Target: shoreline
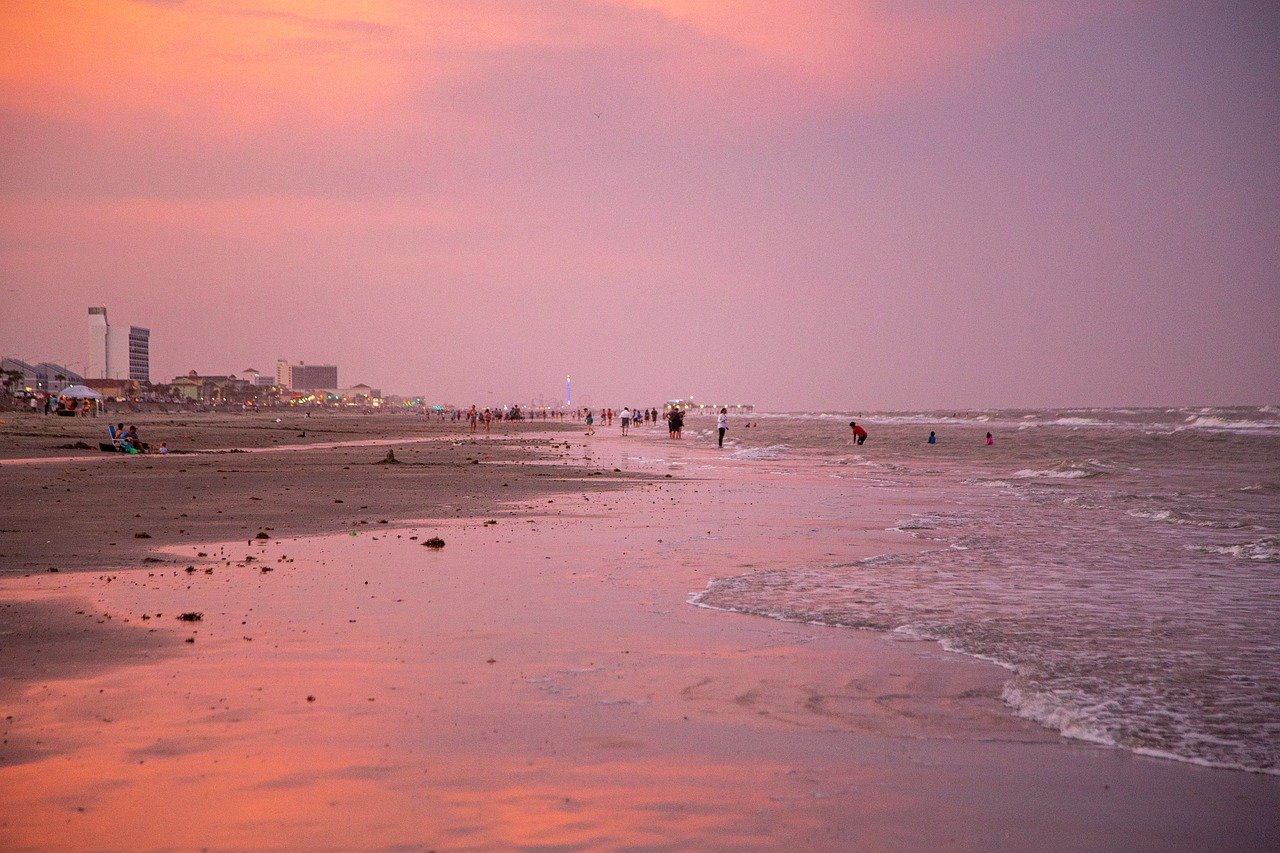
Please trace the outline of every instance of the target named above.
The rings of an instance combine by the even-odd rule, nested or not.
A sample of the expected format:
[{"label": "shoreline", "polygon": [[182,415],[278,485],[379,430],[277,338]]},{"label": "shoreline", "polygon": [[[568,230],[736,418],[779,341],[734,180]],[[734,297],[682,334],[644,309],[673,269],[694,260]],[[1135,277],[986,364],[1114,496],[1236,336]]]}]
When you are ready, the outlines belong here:
[{"label": "shoreline", "polygon": [[[216,781],[201,788],[236,814],[255,797],[266,797],[276,814],[332,814],[364,835],[315,835],[328,819],[292,839],[458,846],[696,844],[916,847],[1067,846],[1205,847],[1223,843],[1262,847],[1277,838],[1275,780],[1072,742],[1013,714],[998,698],[1005,671],[924,641],[695,607],[688,601],[714,578],[825,557],[833,546],[846,558],[924,546],[888,526],[906,506],[804,511],[814,480],[769,477],[769,461],[732,464],[692,442],[672,447],[664,464],[642,448],[666,438],[641,434],[634,441],[606,434],[594,443],[533,445],[529,457],[556,452],[557,496],[522,499],[434,522],[360,526],[358,533],[256,540],[179,540],[164,551],[186,565],[205,547],[212,575],[178,565],[144,566],[103,576],[46,574],[0,580],[8,602],[16,587],[64,599],[70,589],[100,605],[89,624],[164,634],[169,645],[127,665],[68,680],[52,677],[5,734],[13,744],[40,735],[78,740],[66,724],[147,684],[167,685],[98,746],[72,745],[66,755],[123,781],[120,795],[103,792],[76,825],[99,830],[122,808],[143,845],[269,846],[284,843],[280,820],[216,825],[183,801],[192,793],[175,780],[193,769]],[[175,802],[190,826],[181,836],[128,809],[128,793]],[[0,782],[41,785],[41,761],[0,766]],[[20,813],[59,815],[52,789],[16,804]],[[40,843],[39,820],[8,821],[0,836]],[[592,492],[598,474],[569,480],[565,467],[629,475]],[[204,610],[206,619],[189,629],[155,615]],[[449,545],[434,555],[409,538],[442,533]],[[314,735],[340,730],[355,742],[337,752]],[[119,757],[134,754],[156,768],[136,779]],[[249,747],[274,757],[263,766],[228,759]],[[276,728],[297,756],[273,748],[262,732]],[[404,787],[425,771],[436,797]],[[267,699],[257,693],[255,672],[270,673]],[[367,815],[351,803],[387,799]],[[442,469],[455,478],[473,473],[453,464]]]}]

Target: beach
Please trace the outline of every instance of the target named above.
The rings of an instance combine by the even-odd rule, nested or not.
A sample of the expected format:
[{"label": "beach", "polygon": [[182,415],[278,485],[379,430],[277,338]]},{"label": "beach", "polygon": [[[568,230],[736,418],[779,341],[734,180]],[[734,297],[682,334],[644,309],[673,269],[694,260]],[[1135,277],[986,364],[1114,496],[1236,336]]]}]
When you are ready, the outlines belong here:
[{"label": "beach", "polygon": [[[474,440],[456,426],[393,416],[257,416],[140,417],[144,437],[175,449],[219,452],[132,457],[62,449],[106,426],[16,415],[0,428],[5,528],[0,549],[0,703],[0,845],[8,849],[304,848],[1005,849],[1268,849],[1280,844],[1280,777],[1197,765],[1075,739],[1013,712],[1004,697],[1010,670],[916,634],[844,628],[788,587],[787,612],[762,616],[757,587],[725,588],[727,578],[771,578],[799,567],[872,567],[866,560],[928,558],[938,547],[903,519],[937,518],[958,493],[900,488],[913,471],[931,472],[903,449],[866,476],[840,433],[838,458],[798,457],[732,423],[730,446],[719,452],[696,421],[680,443],[650,425],[623,439],[615,425],[588,439],[574,422],[500,424]],[[873,425],[869,452],[890,431]]]}]

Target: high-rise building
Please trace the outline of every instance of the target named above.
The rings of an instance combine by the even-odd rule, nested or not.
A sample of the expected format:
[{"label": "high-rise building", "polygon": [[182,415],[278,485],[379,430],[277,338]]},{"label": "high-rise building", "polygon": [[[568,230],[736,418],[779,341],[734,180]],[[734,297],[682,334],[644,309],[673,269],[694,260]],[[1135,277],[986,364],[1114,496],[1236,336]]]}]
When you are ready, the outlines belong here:
[{"label": "high-rise building", "polygon": [[149,340],[150,330],[145,328],[131,326],[129,331],[128,344],[128,378],[132,380],[149,383]]},{"label": "high-rise building", "polygon": [[301,362],[291,361],[284,359],[278,359],[276,366],[276,386],[283,389],[292,390],[290,372],[292,367],[301,365]]},{"label": "high-rise building", "polygon": [[338,385],[336,365],[316,365],[298,364],[290,367],[289,387],[293,390],[337,389]]},{"label": "high-rise building", "polygon": [[90,341],[89,356],[87,364],[87,376],[95,378],[108,378],[110,374],[110,329],[107,318],[107,311],[105,306],[88,307],[90,331]]},{"label": "high-rise building", "polygon": [[106,306],[93,306],[88,308],[90,331],[90,347],[86,373],[90,378],[127,379],[149,382],[149,329],[130,325],[127,337],[109,324]]}]

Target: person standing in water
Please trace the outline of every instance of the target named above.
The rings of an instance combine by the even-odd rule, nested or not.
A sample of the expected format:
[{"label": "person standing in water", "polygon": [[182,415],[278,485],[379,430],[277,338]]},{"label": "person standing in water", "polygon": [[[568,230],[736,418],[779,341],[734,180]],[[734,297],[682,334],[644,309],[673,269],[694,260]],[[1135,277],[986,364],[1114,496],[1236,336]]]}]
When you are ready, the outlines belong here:
[{"label": "person standing in water", "polygon": [[851,421],[850,424],[851,430],[856,440],[856,444],[860,445],[864,444],[868,436],[867,430],[858,425],[856,421]]},{"label": "person standing in water", "polygon": [[990,446],[994,445],[994,440],[992,432],[986,432],[986,445]]},{"label": "person standing in water", "polygon": [[928,444],[933,445],[937,443],[936,431],[931,431],[928,438]]},{"label": "person standing in water", "polygon": [[727,408],[722,408],[717,418],[718,440],[718,447],[722,448],[728,422],[727,415]]}]

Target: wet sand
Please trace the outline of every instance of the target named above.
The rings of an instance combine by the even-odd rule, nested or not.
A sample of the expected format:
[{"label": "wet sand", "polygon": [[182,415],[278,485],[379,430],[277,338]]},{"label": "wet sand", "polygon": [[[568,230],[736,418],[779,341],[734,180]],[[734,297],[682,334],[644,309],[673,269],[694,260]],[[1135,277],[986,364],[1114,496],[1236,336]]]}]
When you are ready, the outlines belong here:
[{"label": "wet sand", "polygon": [[[0,769],[0,848],[556,847],[986,849],[1265,849],[1279,842],[1280,785],[1271,777],[1204,769],[1066,741],[1010,714],[998,700],[1003,671],[925,643],[694,608],[686,598],[715,577],[819,559],[850,559],[918,544],[886,528],[913,508],[869,505],[817,472],[778,477],[767,462],[725,463],[714,449],[684,445],[673,451],[655,431],[624,440],[604,431],[594,442],[509,452],[555,465],[559,475],[528,478],[546,491],[451,517],[452,503],[401,505],[401,512],[322,536],[249,539],[241,528],[220,543],[166,533],[156,541],[166,562],[121,570],[12,576],[0,581],[0,599],[19,608],[27,622],[49,619],[73,646],[77,624],[98,648],[142,646],[92,669],[76,662],[25,672],[40,645],[10,643],[21,689],[7,694]],[[318,452],[327,475],[307,487],[329,489],[344,472],[333,450],[270,455],[293,460]],[[470,468],[532,473],[544,467],[495,459]],[[457,488],[473,471],[448,466],[439,489]],[[442,550],[422,547],[430,535],[446,539]],[[198,622],[178,622],[180,612],[201,612]],[[360,481],[372,501],[376,481]]]}]

